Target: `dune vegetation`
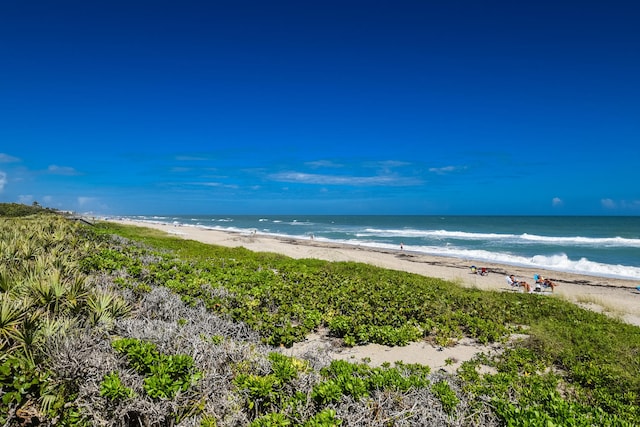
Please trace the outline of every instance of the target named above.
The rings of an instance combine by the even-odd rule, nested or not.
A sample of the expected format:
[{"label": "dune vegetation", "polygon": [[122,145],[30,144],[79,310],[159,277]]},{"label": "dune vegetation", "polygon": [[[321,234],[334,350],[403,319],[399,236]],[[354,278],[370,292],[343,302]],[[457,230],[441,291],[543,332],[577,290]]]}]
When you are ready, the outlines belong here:
[{"label": "dune vegetation", "polygon": [[[640,426],[640,328],[555,298],[541,298],[534,295],[480,291],[441,280],[356,263],[297,260],[274,254],[219,247],[167,236],[150,229],[101,222],[91,226],[48,211],[28,209],[23,216],[0,218],[0,425],[121,426],[335,426],[339,425],[530,426]],[[464,337],[483,343],[501,343],[503,351],[491,355],[481,354],[450,374],[426,366],[401,363],[372,367],[365,360],[349,362],[330,359],[317,349],[293,358],[281,351],[321,328],[347,347],[375,343],[398,347],[419,339],[450,347]]]}]

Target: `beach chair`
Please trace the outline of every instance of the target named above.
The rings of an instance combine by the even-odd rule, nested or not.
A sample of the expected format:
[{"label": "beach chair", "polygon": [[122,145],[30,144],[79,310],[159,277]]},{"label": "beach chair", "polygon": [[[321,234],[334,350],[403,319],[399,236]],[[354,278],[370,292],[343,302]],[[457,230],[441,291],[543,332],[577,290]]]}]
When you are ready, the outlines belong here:
[{"label": "beach chair", "polygon": [[539,275],[537,274],[533,275],[535,287],[534,290],[537,292],[542,292],[543,282],[543,281]]},{"label": "beach chair", "polygon": [[542,276],[537,274],[533,276],[535,281],[535,291],[539,292],[546,291],[551,287],[553,292],[553,286],[550,285],[548,280],[547,280]]},{"label": "beach chair", "polygon": [[530,287],[526,282],[522,282],[514,281],[507,274],[506,278],[506,281],[508,286],[514,288],[518,292],[531,292]]}]

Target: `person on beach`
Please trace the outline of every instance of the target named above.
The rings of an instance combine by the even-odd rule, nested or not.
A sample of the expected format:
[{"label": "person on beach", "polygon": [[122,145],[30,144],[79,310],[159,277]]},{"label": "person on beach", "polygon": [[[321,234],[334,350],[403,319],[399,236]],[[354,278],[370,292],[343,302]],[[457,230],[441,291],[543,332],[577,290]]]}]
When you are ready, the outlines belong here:
[{"label": "person on beach", "polygon": [[531,292],[531,287],[527,282],[523,281],[517,281],[514,275],[509,275],[507,278],[507,282],[510,286],[519,287],[521,286],[524,287],[526,292],[529,293]]},{"label": "person on beach", "polygon": [[556,283],[547,278],[545,278],[541,275],[540,275],[535,274],[534,277],[535,281],[536,291],[541,291],[543,287],[546,288],[551,288],[551,292],[553,293],[555,289],[556,285]]},{"label": "person on beach", "polygon": [[549,287],[551,288],[551,292],[553,293],[557,284],[549,279],[547,278],[542,278],[541,276],[542,282],[544,287]]}]

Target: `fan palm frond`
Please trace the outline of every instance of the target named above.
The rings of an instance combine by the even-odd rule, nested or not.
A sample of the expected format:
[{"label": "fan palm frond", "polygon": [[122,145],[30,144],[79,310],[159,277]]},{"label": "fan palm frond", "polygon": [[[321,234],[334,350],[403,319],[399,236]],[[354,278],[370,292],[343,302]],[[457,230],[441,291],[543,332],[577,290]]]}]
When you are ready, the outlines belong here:
[{"label": "fan palm frond", "polygon": [[24,306],[21,301],[13,298],[6,294],[0,294],[0,337],[6,341],[11,342],[16,340],[19,326],[25,316],[25,311]]},{"label": "fan palm frond", "polygon": [[90,311],[89,320],[92,325],[101,324],[109,324],[117,318],[126,316],[130,313],[131,309],[130,305],[123,299],[114,293],[110,292],[103,292],[89,296],[87,301],[87,305]]}]

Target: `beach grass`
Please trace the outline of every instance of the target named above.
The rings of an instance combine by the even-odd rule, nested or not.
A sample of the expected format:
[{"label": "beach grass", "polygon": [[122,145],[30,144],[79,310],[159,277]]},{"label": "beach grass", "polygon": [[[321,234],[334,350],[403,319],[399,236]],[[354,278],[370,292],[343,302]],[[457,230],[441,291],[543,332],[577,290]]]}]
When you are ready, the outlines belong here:
[{"label": "beach grass", "polygon": [[[3,264],[0,273],[0,384],[1,388],[0,424],[19,425],[27,412],[42,420],[62,419],[66,425],[128,425],[132,422],[162,425],[356,425],[358,420],[369,425],[421,424],[444,425],[622,425],[640,424],[639,328],[560,299],[466,288],[457,283],[351,262],[332,262],[309,259],[296,260],[274,253],[255,253],[242,248],[226,248],[173,237],[151,229],[107,223],[90,227],[50,214],[0,220]],[[495,355],[480,355],[451,375],[412,365],[371,367],[364,363],[334,363],[315,353],[302,360],[275,354],[321,328],[329,330],[331,337],[350,347],[370,343],[398,346],[421,340],[448,347],[465,337],[481,343],[501,343],[503,350]],[[493,373],[479,374],[480,365],[494,367]],[[511,336],[522,333],[525,338],[513,341]]]},{"label": "beach grass", "polygon": [[626,313],[622,310],[615,306],[596,296],[592,295],[580,295],[576,297],[577,303],[582,304],[589,306],[593,306],[598,307],[602,312],[606,313],[615,318],[622,319]]}]

